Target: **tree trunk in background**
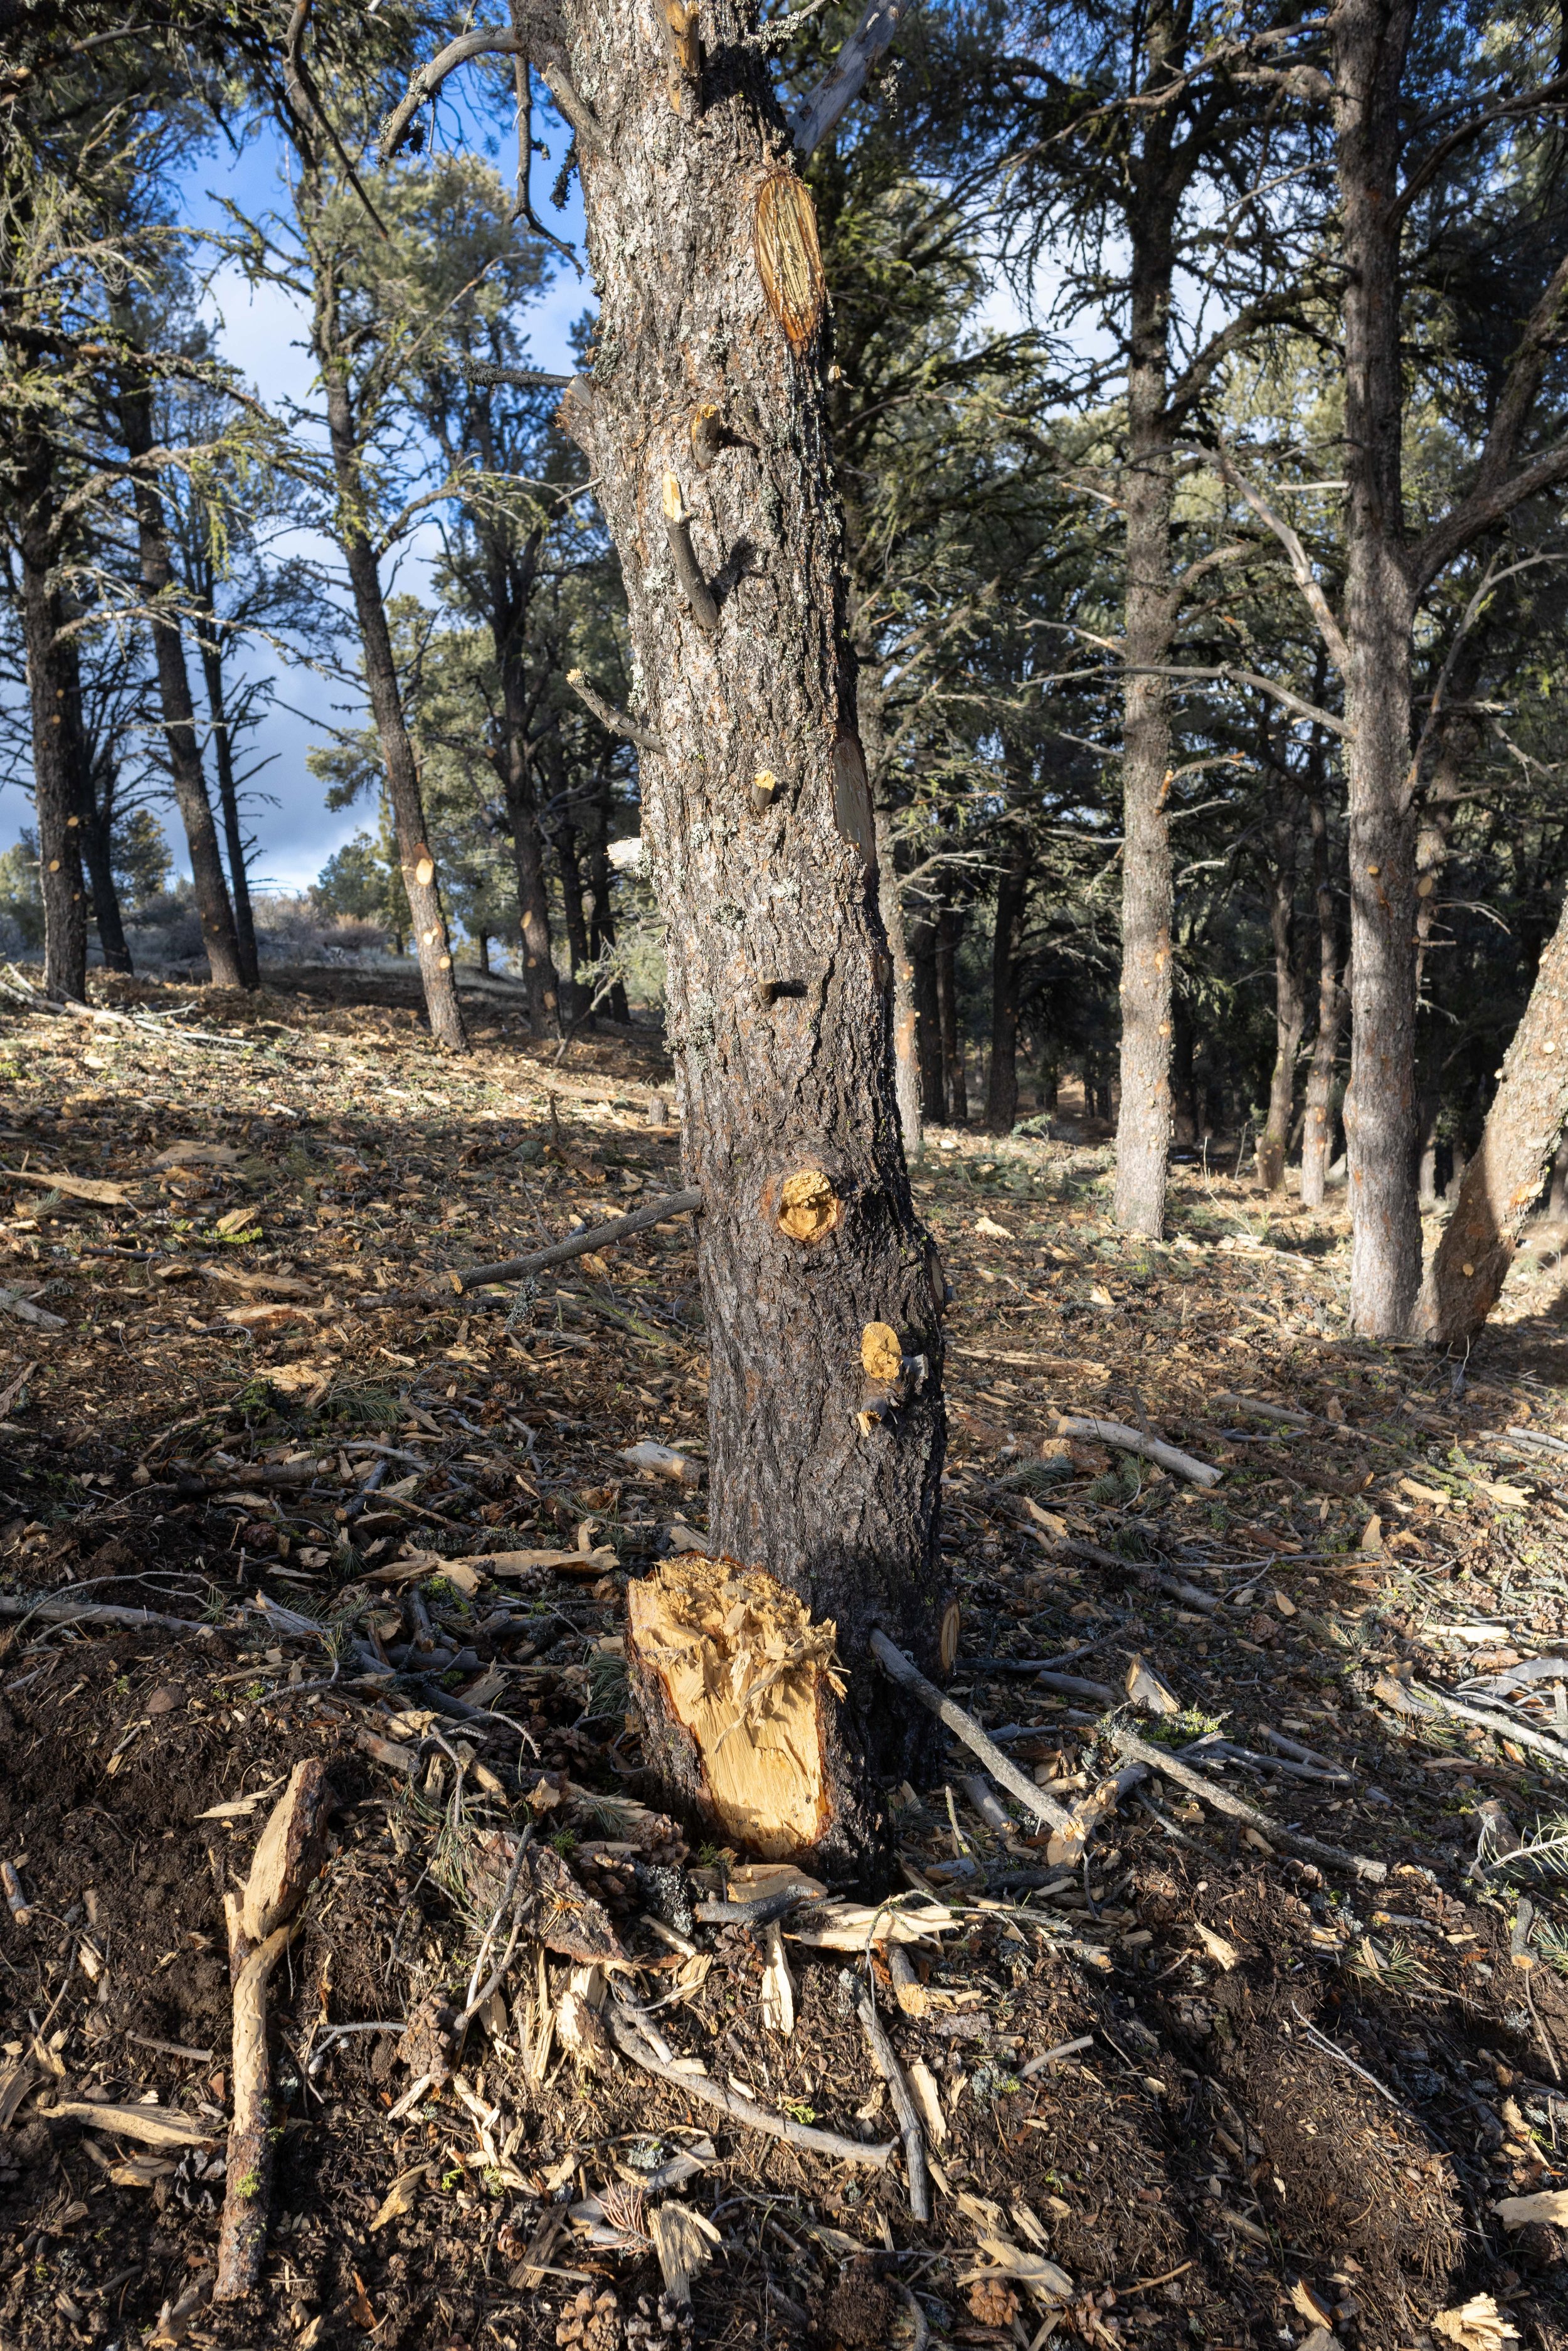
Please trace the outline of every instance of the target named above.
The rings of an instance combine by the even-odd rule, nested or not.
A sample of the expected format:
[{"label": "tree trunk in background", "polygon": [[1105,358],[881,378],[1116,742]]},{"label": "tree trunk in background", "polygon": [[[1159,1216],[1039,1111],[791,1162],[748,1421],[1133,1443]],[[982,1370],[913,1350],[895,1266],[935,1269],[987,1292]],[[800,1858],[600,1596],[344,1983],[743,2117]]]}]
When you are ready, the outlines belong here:
[{"label": "tree trunk in background", "polygon": [[45,934],[44,987],[47,994],[80,1001],[86,998],[87,908],[79,857],[80,817],[68,720],[68,679],[59,640],[59,604],[52,576],[57,558],[57,506],[53,452],[43,434],[28,434],[20,442],[16,461],[18,556],[22,580],[22,627],[26,652]]},{"label": "tree trunk in background", "polygon": [[574,1023],[583,1019],[592,992],[578,977],[591,960],[587,927],[584,917],[577,828],[566,810],[565,777],[559,779],[559,796],[563,809],[554,826],[554,845],[561,882],[563,921],[567,935],[570,964],[563,1007],[567,1019]]},{"label": "tree trunk in background", "polygon": [[968,1118],[966,1063],[957,993],[956,951],[963,918],[946,906],[938,918],[936,954],[936,972],[944,1088],[949,1123],[956,1126],[967,1125]]},{"label": "tree trunk in background", "polygon": [[1189,1147],[1197,1142],[1199,1122],[1195,1077],[1196,1031],[1187,998],[1179,987],[1173,987],[1171,1078],[1174,1142]]},{"label": "tree trunk in background", "polygon": [[[596,960],[615,946],[616,936],[612,894],[609,845],[612,813],[612,776],[607,763],[601,767],[599,789],[592,807],[591,846],[589,863],[591,897],[590,916],[591,950]],[[623,1025],[630,1025],[630,1008],[623,982],[617,977],[605,1002],[610,1019]]]},{"label": "tree trunk in background", "polygon": [[1338,977],[1338,938],[1331,876],[1326,809],[1320,790],[1309,798],[1319,950],[1316,1032],[1309,1068],[1301,1154],[1301,1199],[1304,1207],[1322,1207],[1328,1170],[1333,1159],[1333,1125],[1332,1105],[1338,1039],[1347,998]]},{"label": "tree trunk in background", "polygon": [[1267,1191],[1282,1189],[1293,1109],[1295,1068],[1305,1024],[1304,992],[1297,965],[1293,927],[1297,841],[1294,812],[1281,811],[1275,823],[1275,852],[1270,886],[1270,918],[1274,963],[1276,1050],[1271,1074],[1269,1112],[1257,1148],[1259,1176]]},{"label": "tree trunk in background", "polygon": [[[1416,844],[1415,998],[1417,1021],[1417,1115],[1419,1151],[1416,1204],[1423,1212],[1437,1206],[1437,1128],[1442,1104],[1442,1043],[1430,1013],[1422,1020],[1421,1003],[1427,961],[1437,904],[1437,892],[1453,824],[1460,805],[1465,756],[1474,738],[1471,722],[1466,717],[1442,725],[1431,777],[1420,803]],[[1458,699],[1468,700],[1476,684],[1479,664],[1460,660],[1448,689]]]},{"label": "tree trunk in background", "polygon": [[152,388],[143,377],[128,376],[121,380],[118,404],[122,440],[132,466],[131,493],[136,519],[141,591],[146,606],[168,608],[168,616],[150,620],[164,739],[175,798],[190,855],[196,905],[213,984],[227,989],[247,987],[241,963],[233,908],[224,873],[206,784],[185,657],[182,625],[171,605],[175,580],[168,546],[163,504],[155,475],[144,465],[154,446]]},{"label": "tree trunk in background", "polygon": [[907,921],[905,935],[912,968],[912,992],[915,1016],[917,1060],[922,1116],[925,1123],[946,1125],[947,1114],[941,1014],[937,979],[937,933],[936,924],[924,916]]},{"label": "tree trunk in background", "polygon": [[1541,1197],[1568,1123],[1568,907],[1566,901],[1556,934],[1544,952],[1526,1009],[1504,1059],[1500,1081],[1477,1152],[1466,1169],[1455,1207],[1427,1270],[1415,1320],[1415,1334],[1439,1343],[1464,1343],[1478,1332],[1495,1305],[1514,1257],[1524,1222]]},{"label": "tree trunk in background", "polygon": [[[685,1180],[705,1195],[695,1235],[709,1343],[712,1540],[732,1562],[670,1562],[635,1589],[627,1645],[648,1760],[676,1799],[736,1841],[800,1855],[830,1876],[883,1876],[892,1847],[877,1777],[899,1774],[924,1742],[869,1657],[873,1627],[933,1667],[946,1596],[936,1535],[944,1439],[940,1263],[910,1198],[894,1081],[888,947],[877,904],[873,821],[841,623],[841,547],[815,337],[825,297],[812,266],[815,240],[762,56],[741,44],[756,19],[720,0],[701,20],[724,69],[681,80],[651,13],[564,0],[565,62],[576,97],[601,128],[578,141],[590,255],[602,299],[595,342],[615,363],[573,382],[559,413],[586,453],[625,577],[631,643],[658,751],[643,762],[643,836],[668,934],[668,1031],[682,1101]],[[779,1784],[763,1808],[746,1770],[757,1719],[728,1726],[775,1634],[798,1660],[768,1690],[768,1718],[782,1725]],[[728,432],[705,472],[689,430],[701,403],[716,406]],[[780,787],[757,813],[751,779],[766,768]]]},{"label": "tree trunk in background", "polygon": [[59,647],[68,758],[74,783],[80,856],[87,873],[92,914],[106,969],[125,974],[132,972],[132,961],[125,935],[112,862],[110,821],[115,772],[112,744],[104,752],[104,770],[109,780],[100,802],[84,723],[79,657],[76,639],[68,637]]},{"label": "tree trunk in background", "polygon": [[991,1029],[987,1112],[987,1125],[997,1134],[1010,1134],[1018,1115],[1018,941],[1027,903],[1030,866],[1030,841],[1022,824],[1013,825],[998,884],[993,940]]},{"label": "tree trunk in background", "polygon": [[[1173,126],[1168,109],[1157,109],[1145,125],[1136,190],[1127,204],[1130,246],[1126,459],[1123,493],[1126,523],[1123,777],[1124,818],[1120,1079],[1113,1215],[1123,1230],[1163,1238],[1172,1123],[1171,1092],[1173,886],[1167,815],[1171,743],[1169,682],[1148,672],[1168,663],[1176,601],[1171,578],[1172,426],[1167,412],[1168,338],[1174,260],[1170,185]],[[1169,9],[1155,0],[1145,26],[1148,83],[1155,83],[1178,47]]]},{"label": "tree trunk in background", "polygon": [[920,1153],[922,1143],[922,1090],[915,977],[897,872],[890,810],[879,794],[875,810],[879,907],[891,956],[894,1083],[905,1161],[913,1161]]},{"label": "tree trunk in background", "polygon": [[1344,715],[1352,734],[1343,749],[1348,794],[1351,926],[1351,1079],[1344,1109],[1352,1215],[1351,1322],[1360,1336],[1395,1338],[1406,1334],[1421,1282],[1421,1234],[1416,1186],[1415,829],[1411,805],[1410,665],[1414,601],[1404,552],[1401,451],[1403,401],[1399,287],[1399,217],[1393,210],[1400,148],[1399,89],[1413,14],[1411,0],[1344,0],[1331,18],[1343,290],[1346,578]]},{"label": "tree trunk in background", "polygon": [[254,988],[259,986],[259,965],[246,864],[246,849],[237,797],[230,730],[226,715],[222,653],[217,644],[204,636],[199,644],[210,716],[223,820],[237,950],[245,987]]},{"label": "tree trunk in background", "polygon": [[326,371],[328,422],[339,496],[339,540],[349,573],[361,646],[366,687],[387,780],[403,884],[408,901],[427,1015],[433,1034],[452,1050],[466,1050],[467,1040],[455,979],[447,925],[428,840],[417,769],[407,728],[375,550],[355,519],[365,506],[350,401],[339,374]]},{"label": "tree trunk in background", "polygon": [[529,533],[519,549],[492,547],[486,563],[490,624],[501,684],[503,740],[501,774],[511,841],[518,905],[519,944],[530,1021],[538,1031],[559,1027],[559,983],[551,949],[544,845],[538,813],[530,730],[534,710],[524,662],[527,627],[543,533],[542,526]]}]

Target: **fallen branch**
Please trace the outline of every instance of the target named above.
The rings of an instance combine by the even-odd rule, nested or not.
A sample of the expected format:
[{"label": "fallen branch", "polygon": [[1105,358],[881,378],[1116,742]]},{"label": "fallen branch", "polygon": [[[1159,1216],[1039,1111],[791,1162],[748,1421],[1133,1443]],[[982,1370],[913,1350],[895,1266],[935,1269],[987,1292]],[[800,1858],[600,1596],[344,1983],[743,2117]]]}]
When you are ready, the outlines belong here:
[{"label": "fallen branch", "polygon": [[663,1196],[630,1215],[582,1231],[528,1256],[469,1270],[451,1277],[460,1292],[489,1283],[520,1280],[592,1250],[610,1247],[634,1234],[678,1216],[697,1211],[704,1205],[701,1191],[694,1189]]},{"label": "fallen branch", "polygon": [[300,1907],[321,1865],[330,1792],[321,1759],[312,1757],[295,1765],[287,1788],[269,1816],[256,1847],[243,1897],[225,1896],[233,1993],[232,2073],[233,2096],[214,2298],[221,2301],[243,2299],[257,2283],[266,2249],[274,2137],[267,2041],[267,1995],[271,1974],[298,1926]]},{"label": "fallen branch", "polygon": [[91,2125],[96,2132],[133,2139],[154,2148],[183,2147],[209,2142],[216,2136],[212,2126],[191,2116],[167,2109],[131,2105],[100,2104],[72,2100],[59,2103],[46,2112],[45,2120],[71,2120]]},{"label": "fallen branch", "polygon": [[905,2156],[911,2212],[915,2220],[927,2223],[931,2218],[931,2196],[921,2120],[897,2058],[878,2015],[873,1991],[848,1974],[848,1981],[854,1990],[856,2011],[874,2062],[886,2083],[900,2127]]},{"label": "fallen branch", "polygon": [[67,1327],[66,1319],[47,1310],[37,1307],[18,1293],[7,1288],[0,1288],[0,1311],[42,1330],[52,1331],[63,1330]]},{"label": "fallen branch", "polygon": [[708,2077],[690,2074],[659,2060],[643,2043],[632,2022],[613,2001],[605,2011],[610,2030],[622,2053],[640,2069],[669,2084],[694,2100],[720,2111],[740,2125],[784,2140],[796,2147],[838,2160],[860,2163],[880,2170],[885,2168],[894,2152],[894,2143],[866,2144],[778,2116],[726,2089]]},{"label": "fallen branch", "polygon": [[1216,1811],[1248,1824],[1282,1848],[1314,1862],[1346,1870],[1369,1882],[1383,1883],[1387,1877],[1386,1865],[1370,1857],[1354,1855],[1286,1828],[1239,1798],[1210,1782],[1164,1750],[1142,1740],[1122,1724],[1107,1724],[1107,1734],[1117,1750],[1189,1792]]},{"label": "fallen branch", "polygon": [[1206,1488],[1216,1485],[1224,1473],[1219,1468],[1205,1463],[1165,1442],[1123,1424],[1085,1416],[1059,1416],[1056,1433],[1062,1437],[1100,1442],[1148,1459],[1170,1472]]},{"label": "fallen branch", "polygon": [[1506,1740],[1511,1740],[1549,1758],[1561,1769],[1568,1770],[1568,1747],[1511,1713],[1500,1713],[1460,1700],[1439,1689],[1419,1685],[1409,1685],[1406,1693],[1423,1710],[1435,1707]]},{"label": "fallen branch", "polygon": [[0,1617],[12,1616],[25,1618],[36,1614],[47,1621],[60,1623],[96,1623],[140,1629],[157,1627],[193,1636],[211,1635],[217,1628],[211,1623],[110,1604],[93,1604],[73,1601],[65,1596],[37,1599],[0,1595]]},{"label": "fallen branch", "polygon": [[909,1658],[880,1631],[873,1631],[870,1645],[873,1655],[890,1677],[907,1691],[965,1742],[986,1764],[993,1778],[1050,1826],[1061,1831],[1071,1825],[1069,1813],[1016,1767],[985,1733],[973,1717],[925,1678]]}]

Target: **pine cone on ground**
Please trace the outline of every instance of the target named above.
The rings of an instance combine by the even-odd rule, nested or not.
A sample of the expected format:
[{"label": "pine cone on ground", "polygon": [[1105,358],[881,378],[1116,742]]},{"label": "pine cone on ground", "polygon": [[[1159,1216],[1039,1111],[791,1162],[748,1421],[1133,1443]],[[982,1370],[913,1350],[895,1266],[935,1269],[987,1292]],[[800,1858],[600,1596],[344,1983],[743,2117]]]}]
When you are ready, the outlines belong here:
[{"label": "pine cone on ground", "polygon": [[668,2294],[662,2294],[655,2304],[649,2295],[639,2295],[635,2312],[626,2316],[626,2351],[691,2351],[695,2331],[691,2304],[676,2304]]},{"label": "pine cone on ground", "polygon": [[666,1813],[655,1813],[637,1822],[631,1834],[647,1860],[674,1867],[684,1865],[689,1858],[689,1846],[674,1820]]},{"label": "pine cone on ground", "polygon": [[556,2344],[565,2351],[620,2351],[622,2324],[615,2293],[607,2289],[595,2298],[590,2289],[584,2286],[563,2309],[556,2332]]},{"label": "pine cone on ground", "polygon": [[1009,2329],[1019,2310],[1019,2298],[1011,2289],[999,2280],[982,2279],[975,2282],[968,2290],[967,2304],[972,2315],[981,2324]]}]

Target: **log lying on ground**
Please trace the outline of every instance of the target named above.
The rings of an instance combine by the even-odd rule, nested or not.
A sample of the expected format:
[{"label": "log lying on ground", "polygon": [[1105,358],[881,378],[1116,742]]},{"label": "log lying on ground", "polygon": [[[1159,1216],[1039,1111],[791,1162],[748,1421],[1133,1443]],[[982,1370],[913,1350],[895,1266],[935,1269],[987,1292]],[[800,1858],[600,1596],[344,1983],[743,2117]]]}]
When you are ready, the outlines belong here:
[{"label": "log lying on ground", "polygon": [[271,1973],[296,1929],[302,1903],[322,1864],[331,1792],[321,1759],[311,1758],[296,1764],[287,1788],[263,1827],[242,1897],[225,1896],[233,1994],[232,2082],[233,2098],[214,2299],[236,2300],[252,2292],[258,2279],[266,2248],[274,2137],[267,2043],[267,1997]]},{"label": "log lying on ground", "polygon": [[767,1859],[853,1865],[873,1835],[880,1811],[839,1736],[839,1704],[845,1693],[832,1620],[814,1621],[799,1597],[764,1571],[685,1552],[628,1587],[627,1667],[643,1719],[644,1752],[654,1770],[730,1842]]},{"label": "log lying on ground", "polygon": [[1180,1761],[1165,1750],[1143,1740],[1121,1724],[1108,1724],[1108,1736],[1121,1752],[1177,1784],[1217,1811],[1247,1824],[1283,1850],[1324,1865],[1345,1870],[1368,1882],[1383,1883],[1388,1875],[1385,1863],[1356,1855],[1287,1828]]},{"label": "log lying on ground", "polygon": [[1073,1415],[1058,1416],[1057,1432],[1061,1437],[1106,1444],[1114,1448],[1146,1458],[1168,1471],[1206,1488],[1217,1484],[1224,1473],[1219,1468],[1202,1462],[1167,1443],[1123,1424],[1092,1416]]},{"label": "log lying on ground", "polygon": [[528,1256],[467,1270],[452,1277],[460,1291],[465,1292],[486,1284],[521,1280],[591,1251],[600,1250],[664,1221],[699,1210],[704,1201],[700,1190],[692,1189],[659,1197],[629,1215],[581,1231]]},{"label": "log lying on ground", "polygon": [[985,1762],[993,1778],[1048,1825],[1061,1832],[1071,1828],[1071,1815],[1014,1765],[968,1713],[929,1681],[900,1649],[878,1630],[871,1635],[871,1649],[886,1673],[948,1728]]}]

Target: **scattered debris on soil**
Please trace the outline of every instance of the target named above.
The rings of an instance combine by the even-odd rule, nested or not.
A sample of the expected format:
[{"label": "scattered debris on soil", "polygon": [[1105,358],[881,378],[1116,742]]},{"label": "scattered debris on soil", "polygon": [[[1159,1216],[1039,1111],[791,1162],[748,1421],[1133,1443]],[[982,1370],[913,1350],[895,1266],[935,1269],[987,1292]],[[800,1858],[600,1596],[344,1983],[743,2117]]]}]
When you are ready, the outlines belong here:
[{"label": "scattered debris on soil", "polygon": [[[880,1907],[740,1852],[692,1844],[643,1764],[623,1650],[628,1584],[704,1546],[705,1347],[688,1217],[517,1283],[458,1290],[460,1276],[681,1188],[671,1074],[648,1030],[543,1049],[495,1012],[462,1062],[438,1053],[400,982],[311,974],[253,998],[95,980],[109,1021],[0,1008],[8,1220],[0,1225],[0,2331],[3,2344],[681,2351],[696,2343],[922,2351],[927,2343],[1384,2351],[1568,2345],[1568,1343],[1538,1248],[1467,1365],[1345,1335],[1343,1214],[1282,1212],[1248,1182],[1182,1169],[1166,1246],[1126,1240],[1105,1219],[1107,1153],[1082,1138],[934,1136],[915,1181],[956,1292],[946,1337],[952,1439],[943,1539],[960,1607],[950,1698],[966,1725],[931,1786],[894,1790],[902,1884]],[[219,2251],[251,2232],[258,2283],[229,2299]],[[253,2095],[269,2100],[263,2157],[231,2161]],[[1014,1768],[988,1777],[972,1730]]]}]

